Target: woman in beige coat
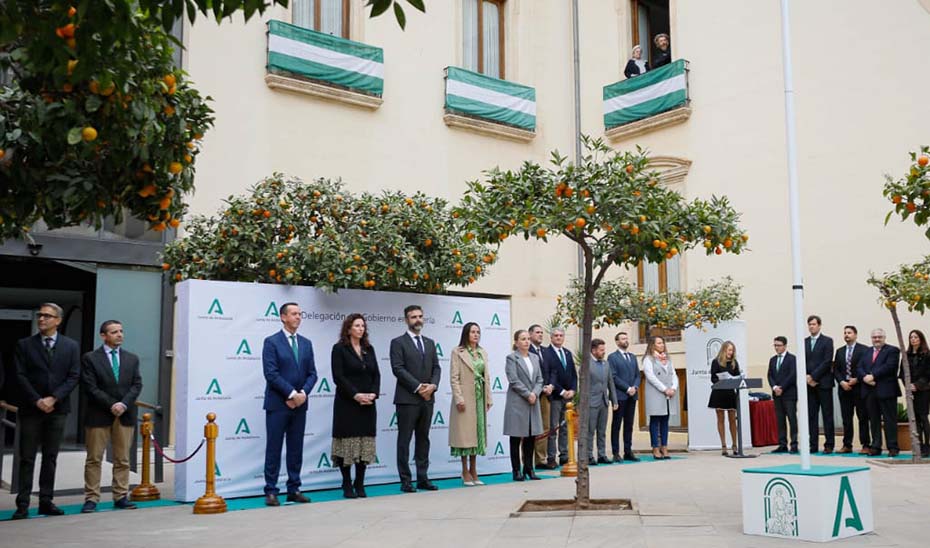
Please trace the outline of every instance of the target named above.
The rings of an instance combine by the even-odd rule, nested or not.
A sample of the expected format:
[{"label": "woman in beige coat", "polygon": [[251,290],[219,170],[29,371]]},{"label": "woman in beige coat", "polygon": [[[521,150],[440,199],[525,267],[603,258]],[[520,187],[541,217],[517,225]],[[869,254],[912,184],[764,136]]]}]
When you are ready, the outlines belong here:
[{"label": "woman in beige coat", "polygon": [[452,456],[460,456],[462,465],[462,478],[465,486],[485,485],[479,480],[476,469],[476,455],[484,455],[487,442],[487,413],[492,405],[487,352],[479,346],[480,336],[480,326],[473,322],[468,322],[463,328],[459,345],[452,351],[450,381],[452,389],[452,407],[450,411],[449,440]]}]

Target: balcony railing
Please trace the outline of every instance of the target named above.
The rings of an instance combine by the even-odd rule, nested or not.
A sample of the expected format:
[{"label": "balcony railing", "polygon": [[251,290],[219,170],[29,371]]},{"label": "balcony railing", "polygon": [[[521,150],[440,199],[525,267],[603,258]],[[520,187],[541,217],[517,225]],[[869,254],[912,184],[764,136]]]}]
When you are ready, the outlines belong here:
[{"label": "balcony railing", "polygon": [[690,105],[688,81],[688,61],[682,59],[641,75],[605,86],[603,91],[604,109],[604,124],[609,133],[616,128],[651,118]]},{"label": "balcony railing", "polygon": [[445,71],[445,109],[447,114],[459,115],[509,127],[515,128],[522,133],[529,133],[530,138],[535,134],[536,124],[536,97],[535,88],[491,77],[456,67],[448,67]]}]

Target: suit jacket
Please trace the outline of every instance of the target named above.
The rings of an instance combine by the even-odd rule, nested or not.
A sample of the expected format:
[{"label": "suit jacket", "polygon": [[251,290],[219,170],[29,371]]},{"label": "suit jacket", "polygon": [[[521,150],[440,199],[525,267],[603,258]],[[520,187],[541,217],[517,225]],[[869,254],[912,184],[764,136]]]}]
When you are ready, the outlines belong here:
[{"label": "suit jacket", "polygon": [[[875,348],[867,348],[866,355],[859,369],[859,378],[863,397],[874,394],[881,399],[895,398],[902,395],[897,376],[900,358],[900,352],[897,347],[887,344],[882,346],[875,360],[871,359]],[[873,375],[877,385],[871,386],[862,379],[869,374]]]},{"label": "suit jacket", "polygon": [[[529,352],[535,355],[539,358],[544,386],[548,384],[551,376],[551,363],[546,361],[544,357],[547,347],[540,347],[538,352],[532,344],[530,346]],[[560,362],[558,366],[562,366]]]},{"label": "suit jacket", "polygon": [[[629,360],[622,357],[621,353],[618,349],[608,356],[608,360],[619,403],[628,400],[634,401],[638,399],[641,376],[635,354],[628,352]],[[630,387],[634,387],[638,390],[634,396],[630,396],[627,391]]]},{"label": "suit jacket", "polygon": [[654,70],[663,66],[667,65],[671,63],[671,46],[664,52],[662,50],[656,49],[656,54],[652,64],[651,70]]},{"label": "suit jacket", "polygon": [[84,354],[82,358],[81,385],[87,398],[84,421],[86,427],[97,427],[110,426],[115,418],[110,409],[115,403],[120,402],[126,406],[126,411],[118,418],[123,426],[134,426],[136,419],[135,402],[141,392],[142,384],[139,361],[137,356],[121,348],[119,352],[119,380],[114,377],[111,360],[102,346],[96,350]]},{"label": "suit jacket", "polygon": [[617,404],[615,389],[610,367],[606,360],[597,361],[592,358],[589,370],[589,385],[590,395],[589,404],[591,408],[600,408],[606,406],[610,407]]},{"label": "suit jacket", "polygon": [[772,396],[788,399],[797,399],[796,369],[797,367],[795,356],[789,352],[786,352],[780,369],[776,372],[777,358],[777,354],[770,359],[768,369],[768,381],[771,387],[780,386],[783,392],[781,396]]},{"label": "suit jacket", "polygon": [[859,379],[858,371],[861,363],[868,355],[868,347],[862,344],[857,342],[854,346],[851,358],[851,374],[847,378],[846,371],[846,346],[845,344],[836,348],[834,359],[833,372],[837,385],[842,381],[847,381],[850,379]]},{"label": "suit jacket", "polygon": [[[415,391],[420,384],[433,384],[439,386],[441,375],[441,371],[435,344],[433,340],[421,335],[425,353],[420,353],[411,337],[406,333],[392,340],[390,346],[390,359],[392,371],[397,379],[394,398],[394,404],[419,404],[425,400]],[[432,401],[436,398],[434,392]]]},{"label": "suit jacket", "polygon": [[648,61],[645,62],[645,70],[641,72],[639,67],[636,63],[634,59],[630,58],[628,61],[624,70],[624,74],[627,79],[631,78],[637,75],[643,74],[650,69]]},{"label": "suit jacket", "polygon": [[[911,381],[919,391],[926,391],[930,390],[930,354],[919,354],[908,351],[907,354],[911,377]],[[903,359],[898,376],[903,384],[905,381],[903,366]]]},{"label": "suit jacket", "polygon": [[577,373],[574,362],[572,353],[563,346],[562,348],[566,363],[564,368],[554,347],[551,345],[543,349],[543,362],[547,364],[549,375],[548,379],[544,379],[544,384],[549,384],[553,385],[553,389],[550,400],[561,399],[561,391],[568,390],[577,391]]},{"label": "suit jacket", "polygon": [[834,352],[833,341],[830,337],[820,334],[812,351],[810,347],[810,337],[805,338],[806,373],[812,376],[813,380],[819,383],[816,388],[821,389],[831,389],[834,385],[834,379],[832,367],[834,359]]},{"label": "suit jacket", "polygon": [[53,414],[68,414],[70,410],[70,394],[78,384],[80,379],[80,356],[78,342],[59,333],[51,358],[47,352],[40,334],[21,339],[16,344],[14,359],[20,390],[20,413],[27,415],[37,415],[43,413],[35,404],[39,399],[53,395],[57,401],[53,409]]},{"label": "suit jacket", "polygon": [[[263,368],[266,385],[263,408],[267,411],[276,411],[289,410],[286,403],[292,391],[303,391],[309,396],[318,378],[311,340],[297,334],[298,360],[295,360],[290,342],[282,330],[268,337],[264,341],[262,356]],[[308,401],[295,410],[306,412],[308,408]]]},{"label": "suit jacket", "polygon": [[331,359],[331,369],[336,391],[333,406],[333,429],[332,434],[334,438],[342,438],[364,436],[376,436],[377,405],[362,405],[353,399],[358,393],[374,393],[378,399],[380,391],[380,373],[375,352],[373,347],[364,348],[360,358],[351,345],[338,342],[332,346]]}]

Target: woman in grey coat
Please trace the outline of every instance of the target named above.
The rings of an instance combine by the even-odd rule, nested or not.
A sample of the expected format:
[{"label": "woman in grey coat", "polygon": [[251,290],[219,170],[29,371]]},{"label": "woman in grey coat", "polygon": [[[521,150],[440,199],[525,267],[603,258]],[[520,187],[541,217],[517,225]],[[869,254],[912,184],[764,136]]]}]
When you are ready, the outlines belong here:
[{"label": "woman in grey coat", "polygon": [[667,351],[663,337],[655,336],[649,342],[642,362],[644,375],[646,380],[644,392],[645,400],[645,411],[649,418],[650,436],[655,460],[670,459],[667,447],[670,415],[678,415],[679,402],[678,397],[678,380],[675,370]]},{"label": "woman in grey coat", "polygon": [[[543,432],[540,408],[538,399],[543,387],[543,381],[539,359],[536,355],[529,352],[530,342],[527,330],[518,330],[514,335],[514,352],[507,357],[505,371],[509,384],[506,399],[503,431],[504,435],[510,436],[510,453],[514,481],[522,481],[526,478],[533,480],[541,479],[534,473],[534,450],[535,436]],[[523,456],[521,469],[521,448]]]}]

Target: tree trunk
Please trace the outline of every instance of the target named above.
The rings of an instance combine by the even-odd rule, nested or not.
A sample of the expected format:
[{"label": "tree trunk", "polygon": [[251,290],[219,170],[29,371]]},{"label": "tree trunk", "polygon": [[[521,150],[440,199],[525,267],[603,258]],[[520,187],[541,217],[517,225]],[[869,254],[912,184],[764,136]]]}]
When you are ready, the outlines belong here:
[{"label": "tree trunk", "polygon": [[901,351],[902,365],[902,369],[904,373],[904,380],[906,403],[906,409],[909,427],[909,431],[912,447],[912,462],[916,463],[920,463],[920,441],[918,437],[916,426],[916,417],[913,404],[913,393],[910,389],[911,381],[911,372],[906,350],[910,347],[905,345],[899,319],[896,308],[889,308],[890,311]]},{"label": "tree trunk", "polygon": [[584,306],[582,319],[581,348],[581,363],[578,382],[579,395],[578,418],[579,426],[577,464],[578,472],[576,480],[576,503],[580,506],[588,504],[590,500],[590,487],[588,461],[589,447],[591,443],[591,433],[588,428],[590,411],[589,372],[591,357],[590,347],[592,338],[593,310],[594,297],[596,289],[593,284],[593,259],[589,250],[585,250],[585,263]]}]

